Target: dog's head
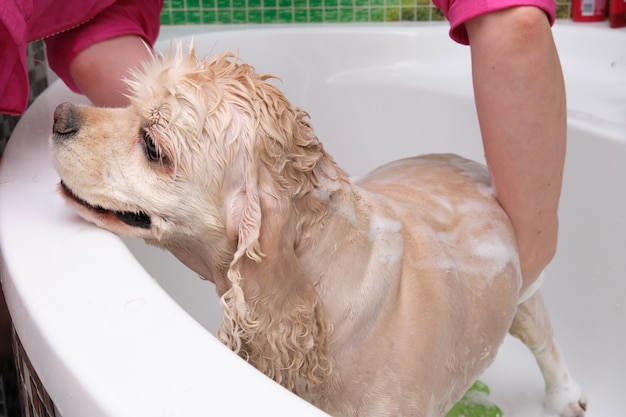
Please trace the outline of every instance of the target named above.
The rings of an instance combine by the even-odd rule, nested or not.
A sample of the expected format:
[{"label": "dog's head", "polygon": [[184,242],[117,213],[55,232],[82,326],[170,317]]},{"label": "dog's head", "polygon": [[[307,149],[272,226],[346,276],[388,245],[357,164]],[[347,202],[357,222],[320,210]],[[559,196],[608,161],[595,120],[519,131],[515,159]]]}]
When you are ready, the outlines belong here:
[{"label": "dog's head", "polygon": [[[84,218],[116,233],[137,237],[169,250],[200,275],[215,282],[225,305],[225,320],[220,332],[221,338],[267,374],[292,389],[321,381],[329,368],[325,358],[326,330],[318,299],[295,254],[298,227],[303,221],[293,209],[294,201],[312,197],[320,173],[333,164],[318,141],[303,111],[291,106],[279,90],[267,81],[271,76],[258,74],[231,54],[226,53],[209,60],[199,59],[192,50],[184,54],[180,48],[150,62],[129,81],[132,88],[129,108],[111,109],[60,104],[54,113],[53,159],[61,179],[60,192]],[[305,205],[311,213],[320,213],[321,202],[313,198]]]}]

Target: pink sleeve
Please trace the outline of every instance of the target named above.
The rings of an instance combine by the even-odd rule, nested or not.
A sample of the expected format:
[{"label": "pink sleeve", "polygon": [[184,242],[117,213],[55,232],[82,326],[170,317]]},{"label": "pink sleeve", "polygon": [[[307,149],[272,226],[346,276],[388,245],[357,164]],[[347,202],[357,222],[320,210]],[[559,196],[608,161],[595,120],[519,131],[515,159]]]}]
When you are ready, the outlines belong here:
[{"label": "pink sleeve", "polygon": [[27,29],[25,16],[32,11],[19,7],[14,1],[5,1],[0,7],[0,51],[2,55],[2,64],[0,64],[0,112],[15,115],[20,114],[26,109],[28,102],[28,76],[25,52],[27,45],[26,37]]},{"label": "pink sleeve", "polygon": [[433,0],[433,3],[440,8],[450,23],[450,37],[454,40],[462,44],[470,44],[464,23],[473,18],[487,13],[518,6],[535,6],[545,11],[551,24],[555,22],[556,4],[554,0],[484,0],[480,1],[472,0]]},{"label": "pink sleeve", "polygon": [[79,52],[97,42],[124,35],[137,35],[143,38],[149,45],[153,45],[158,35],[160,26],[160,13],[163,6],[163,0],[118,0],[89,21],[71,30],[58,34],[46,39],[47,55],[50,67],[73,91],[80,92],[70,76],[69,65]]}]

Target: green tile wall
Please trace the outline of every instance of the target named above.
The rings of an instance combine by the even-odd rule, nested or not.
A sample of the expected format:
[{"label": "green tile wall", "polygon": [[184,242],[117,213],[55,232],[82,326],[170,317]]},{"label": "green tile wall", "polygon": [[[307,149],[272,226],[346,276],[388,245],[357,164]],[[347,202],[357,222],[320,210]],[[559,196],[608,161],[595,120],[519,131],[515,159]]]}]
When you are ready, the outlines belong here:
[{"label": "green tile wall", "polygon": [[[431,0],[165,0],[161,18],[162,24],[207,24],[280,23],[351,22],[431,21],[444,19],[440,11],[432,4]],[[557,17],[566,18],[570,15],[570,0],[557,1]]]}]

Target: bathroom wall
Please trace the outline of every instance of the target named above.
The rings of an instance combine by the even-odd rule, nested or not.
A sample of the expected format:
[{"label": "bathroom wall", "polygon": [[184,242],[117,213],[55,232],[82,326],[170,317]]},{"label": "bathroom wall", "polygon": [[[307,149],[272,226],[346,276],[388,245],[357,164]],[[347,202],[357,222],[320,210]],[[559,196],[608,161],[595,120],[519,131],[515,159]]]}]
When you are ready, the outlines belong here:
[{"label": "bathroom wall", "polygon": [[[288,23],[373,22],[394,21],[431,21],[444,19],[438,9],[432,5],[431,0],[165,0],[161,20],[162,24],[195,24]],[[557,17],[562,18],[569,18],[571,8],[571,0],[557,1]]]}]

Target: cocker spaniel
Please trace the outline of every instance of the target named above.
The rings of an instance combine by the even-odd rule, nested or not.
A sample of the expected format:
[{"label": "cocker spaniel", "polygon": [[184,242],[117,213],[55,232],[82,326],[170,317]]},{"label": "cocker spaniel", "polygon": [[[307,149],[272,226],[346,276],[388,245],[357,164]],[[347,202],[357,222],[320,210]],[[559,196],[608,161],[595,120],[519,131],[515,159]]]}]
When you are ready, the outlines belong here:
[{"label": "cocker spaniel", "polygon": [[269,377],[334,416],[443,416],[490,364],[508,331],[519,338],[533,351],[545,379],[548,412],[565,417],[583,417],[585,404],[578,386],[571,378],[555,343],[549,319],[539,291],[521,301],[523,285],[514,235],[509,220],[495,199],[486,167],[454,155],[428,155],[390,162],[353,183],[326,152],[314,132],[306,112],[292,105],[269,80],[228,52],[206,60],[180,47],[164,56],[157,56],[129,81],[133,91],[128,108],[112,109],[60,104],[54,112],[53,158],[60,177],[60,193],[86,219],[116,233],[136,237],[168,250],[198,274],[214,283],[223,303],[223,321],[217,335],[221,341]]}]

